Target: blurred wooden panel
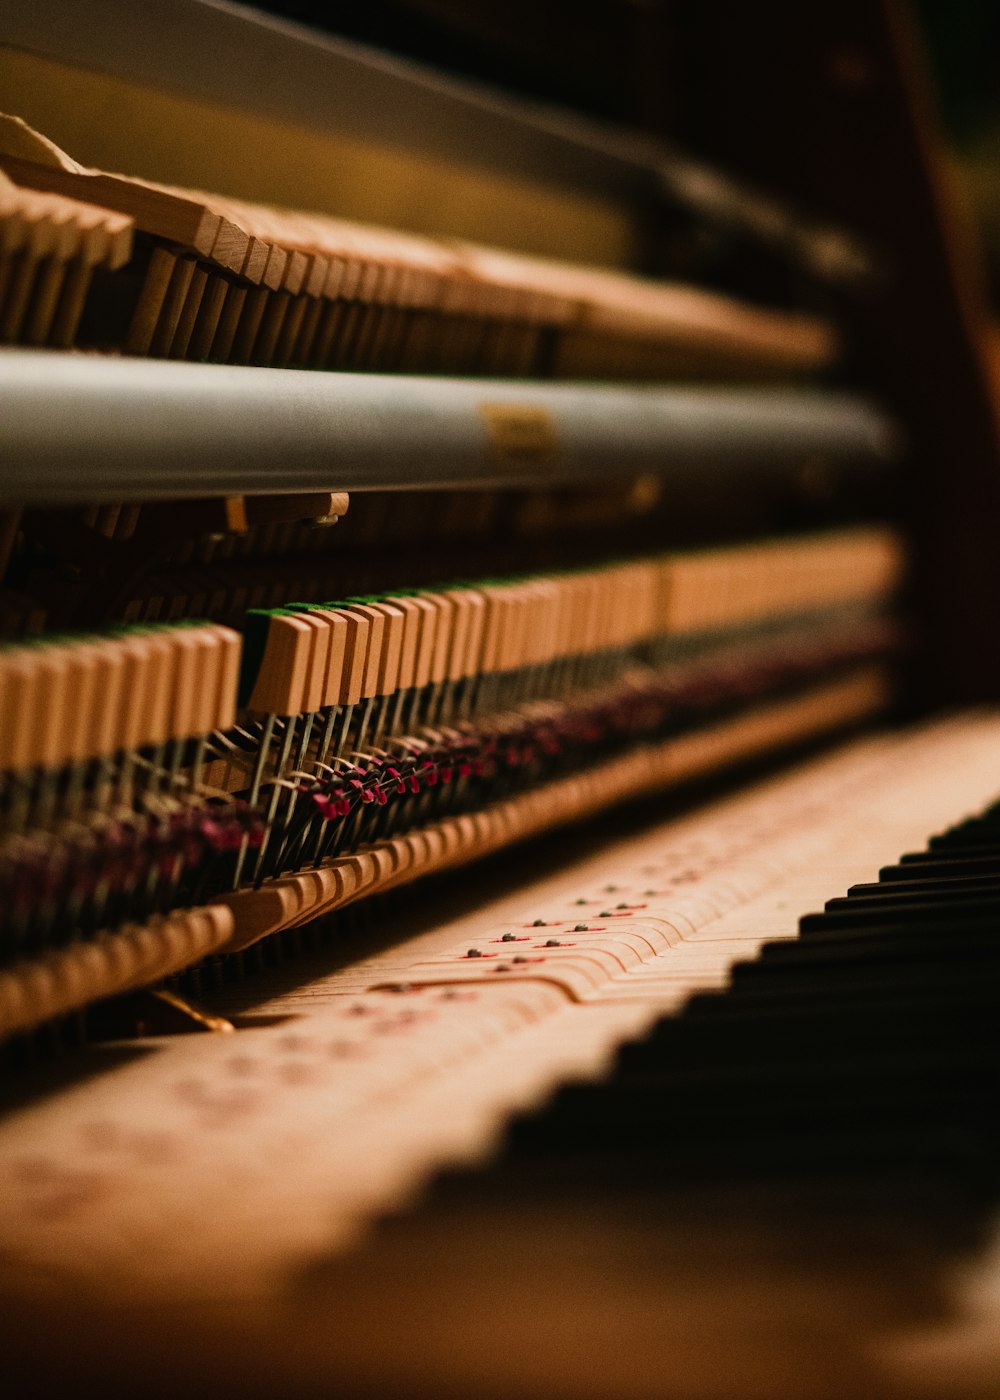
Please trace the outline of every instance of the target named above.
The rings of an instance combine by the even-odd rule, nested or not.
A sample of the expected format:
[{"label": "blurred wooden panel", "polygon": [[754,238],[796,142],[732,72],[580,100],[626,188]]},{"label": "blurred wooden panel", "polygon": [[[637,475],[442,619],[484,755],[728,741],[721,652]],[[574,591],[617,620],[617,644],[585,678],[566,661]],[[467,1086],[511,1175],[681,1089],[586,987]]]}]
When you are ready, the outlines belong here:
[{"label": "blurred wooden panel", "polygon": [[997,406],[986,350],[985,300],[979,254],[943,143],[919,35],[907,8],[894,0],[821,0],[808,6],[715,0],[706,6],[679,6],[678,60],[674,73],[678,133],[692,148],[867,236],[882,253],[883,276],[867,295],[841,306],[852,333],[855,371],[899,415],[911,439],[910,477],[903,505],[914,540],[914,599],[922,634],[912,693],[920,705],[1000,696],[1000,443]]},{"label": "blurred wooden panel", "polygon": [[400,150],[208,103],[54,61],[5,46],[0,49],[0,109],[23,117],[84,164],[259,201],[288,205],[424,233],[460,237],[544,255],[625,267],[636,261],[638,217],[621,202],[527,179],[431,159]]}]

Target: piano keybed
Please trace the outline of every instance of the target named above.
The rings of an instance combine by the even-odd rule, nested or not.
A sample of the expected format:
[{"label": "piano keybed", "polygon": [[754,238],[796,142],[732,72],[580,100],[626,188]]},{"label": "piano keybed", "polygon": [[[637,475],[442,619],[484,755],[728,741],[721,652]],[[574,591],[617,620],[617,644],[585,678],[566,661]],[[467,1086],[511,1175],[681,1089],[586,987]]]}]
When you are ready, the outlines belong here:
[{"label": "piano keybed", "polygon": [[[476,904],[445,918],[398,910],[392,947],[342,943],[341,966],[330,971],[328,953],[300,960],[291,990],[265,971],[211,1000],[239,1026],[234,1034],[154,1040],[155,1049],[9,1114],[0,1135],[6,1285],[14,1300],[43,1276],[65,1311],[81,1362],[99,1375],[104,1363],[73,1327],[71,1297],[105,1300],[80,1312],[91,1327],[104,1306],[130,1321],[117,1358],[167,1390],[195,1374],[232,1392],[282,1380],[290,1395],[337,1383],[458,1395],[490,1372],[491,1393],[546,1394],[555,1366],[572,1394],[651,1395],[673,1373],[678,1394],[728,1395],[733,1366],[750,1393],[826,1395],[863,1380],[888,1396],[911,1394],[896,1365],[906,1328],[926,1321],[909,1287],[915,1252],[943,1281],[994,1191],[995,1042],[983,1017],[995,994],[995,960],[981,905],[995,899],[995,876],[967,883],[969,860],[996,864],[996,817],[989,812],[884,871],[878,892],[852,890],[861,927],[845,925],[837,894],[991,801],[996,788],[996,718],[985,713],[862,740],[706,808],[614,839],[602,824],[587,855],[527,870],[522,885],[488,869]],[[695,1340],[685,1351],[670,1312],[652,1329],[654,1310],[673,1296],[670,1271],[649,1273],[650,1295],[617,1289],[626,1257],[641,1269],[656,1244],[684,1258],[695,1291],[682,1311]],[[516,1328],[517,1349],[492,1341],[477,1357],[454,1310],[461,1294],[489,1299],[499,1337]],[[729,1278],[709,1212],[723,1211],[749,1279]],[[701,1289],[745,1308],[754,1286],[765,1288],[759,1336]],[[880,1226],[888,1261],[868,1235],[872,1199],[893,1207]],[[918,870],[917,919],[906,921],[902,879]],[[590,1265],[574,1243],[573,1218],[592,1221]],[[190,1324],[196,1362],[166,1339]],[[839,1279],[845,1251],[853,1254],[853,1300]],[[452,1170],[420,1205],[423,1185],[445,1166]],[[961,893],[937,904],[935,894],[957,878]],[[548,1279],[575,1259],[555,1297]],[[627,1377],[618,1365],[621,1341],[632,1348]],[[635,1210],[647,1219],[644,1245],[635,1239]],[[950,871],[926,890],[928,864]],[[585,1302],[588,1286],[600,1289],[600,1314]]]}]

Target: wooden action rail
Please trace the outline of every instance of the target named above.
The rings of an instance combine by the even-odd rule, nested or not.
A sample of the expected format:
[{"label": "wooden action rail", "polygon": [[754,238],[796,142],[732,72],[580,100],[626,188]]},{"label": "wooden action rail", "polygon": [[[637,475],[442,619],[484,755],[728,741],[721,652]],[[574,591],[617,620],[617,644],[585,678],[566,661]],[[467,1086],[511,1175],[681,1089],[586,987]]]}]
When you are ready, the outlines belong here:
[{"label": "wooden action rail", "polygon": [[[879,528],[831,531],[823,541],[825,564],[819,558],[820,535],[811,535],[797,548],[788,539],[741,546],[737,555],[732,546],[670,555],[654,604],[671,636],[718,626],[740,626],[784,610],[786,599],[802,610],[888,587],[900,574],[899,542]],[[129,621],[216,616],[242,628],[247,611],[270,613],[295,599],[318,606],[344,588],[345,569],[337,553],[322,554],[322,531],[306,526],[296,530],[291,522],[274,526],[274,538],[284,538],[283,553],[260,560],[243,556],[244,543],[232,537],[220,539],[217,555],[200,546],[198,563],[191,558],[192,550],[143,577],[133,596],[123,590],[122,615]],[[110,508],[93,514],[102,528],[105,517],[132,551],[152,544],[155,532],[164,528],[154,515],[134,543],[124,533],[134,527],[135,509]],[[367,586],[357,592],[369,593],[378,575],[377,549],[387,547],[371,532],[369,557],[360,561]],[[543,590],[523,594],[529,632],[535,630]],[[514,587],[508,579],[474,585],[485,598]],[[446,592],[456,607],[470,606],[454,585],[436,590],[438,596]],[[339,515],[344,515],[346,497],[331,495]],[[257,508],[253,497],[242,503],[244,509]],[[487,664],[481,655],[473,663],[476,670]],[[839,594],[836,572],[847,585]],[[543,575],[522,583],[545,583]],[[387,589],[402,599],[406,592]]]},{"label": "wooden action rail", "polygon": [[180,742],[233,726],[241,650],[240,634],[212,623],[128,627],[104,636],[58,636],[10,647],[0,653],[0,773],[21,770],[54,770],[128,750]]},{"label": "wooden action rail", "polygon": [[[784,378],[822,371],[836,354],[835,335],[827,323],[805,315],[766,311],[690,287],[648,281],[601,269],[578,267],[284,210],[87,169],[17,118],[0,116],[0,168],[20,186],[89,201],[133,222],[144,244],[119,281],[132,297],[128,325],[116,328],[118,312],[89,316],[78,343],[134,354],[232,363],[341,369],[568,377],[592,376]],[[17,342],[17,326],[0,337]]]},{"label": "wooden action rail", "polygon": [[95,270],[101,268],[114,272],[127,264],[133,249],[133,221],[128,215],[60,194],[44,193],[19,187],[0,171],[0,342],[65,349],[74,344],[82,312]]},{"label": "wooden action rail", "polygon": [[467,686],[464,713],[482,714],[535,694],[553,697],[606,680],[608,656],[628,657],[631,648],[728,630],[890,596],[903,568],[899,541],[889,529],[862,527],[814,536],[678,554],[552,575],[461,584],[325,603],[299,603],[246,613],[243,639],[230,628],[203,622],[125,626],[104,635],[73,634],[38,637],[0,649],[0,774],[48,770],[118,752],[231,729],[239,708],[251,715],[294,716],[340,705],[351,707],[415,695],[429,686]]},{"label": "wooden action rail", "polygon": [[[148,964],[129,960],[129,929],[168,928],[171,959],[186,938],[243,943],[364,895],[478,854],[628,795],[668,784],[697,768],[834,727],[880,709],[886,694],[882,661],[894,639],[879,611],[899,578],[899,547],[889,531],[863,530],[616,564],[570,574],[469,584],[249,613],[244,636],[211,622],[124,628],[109,635],[44,638],[0,652],[0,891],[0,948],[6,964],[49,967],[52,996],[21,999],[15,1020],[93,983],[94,969],[122,953],[108,986],[134,985]],[[225,939],[205,911],[222,897],[236,921]]]},{"label": "wooden action rail", "polygon": [[335,858],[319,868],[219,897],[211,903],[107,931],[90,940],[48,950],[0,971],[0,1040],[102,998],[152,984],[211,955],[239,951],[268,936],[421,877],[457,867],[570,821],[582,820],[612,804],[665,789],[759,754],[843,728],[880,712],[888,696],[887,680],[881,669],[872,668],[690,736],[673,739],[469,815],[444,820],[419,831],[385,841],[347,857]]},{"label": "wooden action rail", "polygon": [[694,552],[558,575],[494,581],[315,604],[298,603],[248,612],[241,703],[250,714],[291,717],[343,705],[350,713],[364,702],[366,715],[358,731],[367,736],[372,707],[380,704],[373,743],[397,726],[404,706],[436,687],[423,717],[481,714],[527,698],[556,697],[606,678],[609,657],[628,657],[636,646],[666,644],[703,632],[748,627],[772,619],[889,597],[899,582],[903,559],[897,537],[882,528],[860,528],[805,538]]}]

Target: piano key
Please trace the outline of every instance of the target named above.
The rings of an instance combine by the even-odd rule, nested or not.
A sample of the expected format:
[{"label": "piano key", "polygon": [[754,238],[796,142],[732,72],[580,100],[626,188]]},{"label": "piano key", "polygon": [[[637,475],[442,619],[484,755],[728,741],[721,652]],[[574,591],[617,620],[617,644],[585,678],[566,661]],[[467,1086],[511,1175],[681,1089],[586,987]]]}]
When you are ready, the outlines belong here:
[{"label": "piano key", "polygon": [[879,873],[879,882],[915,881],[926,880],[934,881],[955,878],[990,879],[1000,873],[1000,857],[981,857],[902,862],[896,865],[882,867]]},{"label": "piano key", "polygon": [[980,872],[976,874],[950,874],[933,877],[924,872],[923,877],[917,876],[904,882],[896,880],[882,880],[876,883],[863,883],[852,886],[848,892],[850,898],[876,898],[893,890],[900,892],[905,891],[915,897],[945,895],[950,891],[960,894],[964,892],[988,891],[997,887],[1000,882],[1000,869],[993,872]]},{"label": "piano key", "polygon": [[[948,921],[960,916],[955,911],[960,908],[963,916],[992,915],[1000,908],[1000,896],[976,892],[965,896],[956,896],[954,903],[945,898],[932,899],[916,897],[912,902],[899,901],[898,905],[886,904],[887,911],[893,907],[904,910],[907,922],[914,924],[939,924],[947,928]],[[863,900],[845,900],[834,909],[805,916],[802,923],[802,935],[831,929],[855,927],[874,928],[878,926],[879,910],[884,907],[877,899],[868,904]]]},{"label": "piano key", "polygon": [[831,914],[854,910],[891,915],[892,911],[930,907],[944,902],[959,911],[966,905],[991,900],[999,888],[997,882],[991,881],[933,883],[928,887],[902,889],[899,885],[877,886],[872,893],[851,893],[826,902],[825,911]]}]

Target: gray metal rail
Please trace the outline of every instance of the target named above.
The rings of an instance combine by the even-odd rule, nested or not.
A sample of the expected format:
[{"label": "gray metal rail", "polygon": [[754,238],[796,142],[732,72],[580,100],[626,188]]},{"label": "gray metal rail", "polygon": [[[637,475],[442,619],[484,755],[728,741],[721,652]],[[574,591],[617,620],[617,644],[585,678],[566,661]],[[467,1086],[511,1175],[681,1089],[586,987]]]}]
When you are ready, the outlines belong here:
[{"label": "gray metal rail", "polygon": [[860,397],[814,390],[713,387],[632,387],[421,378],[235,367],[12,350],[0,352],[0,504],[62,504],[285,492],[605,483],[648,473],[664,477],[678,492],[733,493],[752,480],[793,480],[806,463],[851,464],[868,478],[887,469],[896,445],[890,421]]}]

